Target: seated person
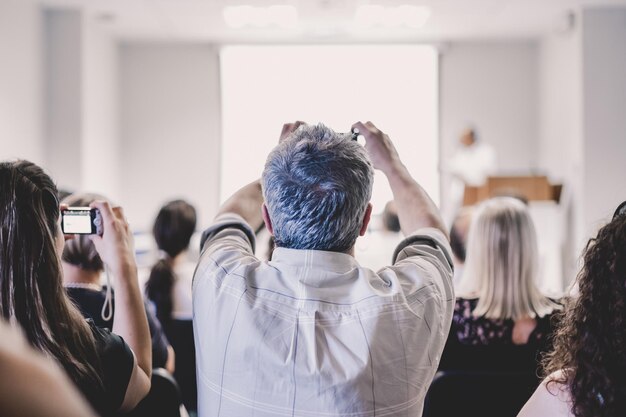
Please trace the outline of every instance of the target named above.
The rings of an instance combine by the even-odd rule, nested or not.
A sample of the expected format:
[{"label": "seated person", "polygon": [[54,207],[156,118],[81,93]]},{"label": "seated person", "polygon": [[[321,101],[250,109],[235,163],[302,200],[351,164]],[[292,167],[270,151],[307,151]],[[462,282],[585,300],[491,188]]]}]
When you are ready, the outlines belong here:
[{"label": "seated person", "polygon": [[[104,265],[89,235],[78,235],[67,241],[63,250],[62,261],[64,286],[69,297],[77,306],[85,318],[91,319],[98,327],[105,328],[111,331],[114,326],[114,305],[113,289],[102,286],[102,274],[104,270]],[[174,371],[173,351],[152,308],[148,303],[144,303],[152,342],[152,368],[166,368],[170,373]],[[63,199],[62,203],[70,207],[87,207],[95,200],[107,200],[103,197],[95,194],[73,194]],[[111,302],[109,306],[107,302],[107,290],[111,290]]]},{"label": "seated person", "polygon": [[[339,134],[322,125],[299,127],[301,123],[285,125],[280,143],[268,157],[262,177],[235,193],[220,209],[214,224],[203,235],[201,258],[193,280],[194,329],[198,358],[198,416],[228,416],[323,415],[328,416],[421,415],[424,397],[434,375],[453,313],[452,264],[446,231],[437,208],[402,163],[389,137],[368,122],[353,125],[365,138],[365,148],[347,134]],[[405,240],[398,245],[392,264],[376,272],[361,266],[353,256],[356,238],[366,232],[372,209],[370,201],[375,167],[384,172],[392,188]],[[254,257],[255,232],[263,222],[275,238],[276,247],[269,262]]]},{"label": "seated person", "polygon": [[518,417],[567,417],[626,416],[626,211],[626,201],[618,207],[612,221],[599,230],[596,237],[589,240],[583,255],[583,267],[577,279],[580,294],[566,305],[554,342],[555,349],[546,359],[546,378],[520,412]]},{"label": "seated person", "polygon": [[471,223],[474,207],[472,206],[461,207],[454,219],[450,231],[450,242],[452,251],[455,270],[454,271],[454,283],[457,287],[462,278],[466,257],[467,240]]},{"label": "seated person", "polygon": [[194,411],[197,407],[195,348],[193,339],[192,312],[192,296],[191,292],[192,280],[196,264],[189,259],[188,248],[196,227],[196,212],[193,206],[181,199],[166,203],[159,211],[153,227],[153,234],[162,257],[152,268],[145,289],[146,296],[155,306],[158,317],[176,353],[176,361],[174,375],[181,389],[185,406]]},{"label": "seated person", "polygon": [[551,316],[561,307],[557,303],[543,296],[536,287],[536,278],[538,258],[535,229],[526,206],[518,200],[508,197],[498,197],[484,202],[476,213],[470,229],[464,275],[457,289],[457,297],[452,325],[440,365],[441,370],[459,370],[463,369],[536,372],[538,367],[538,355],[550,349],[552,332]]},{"label": "seated person", "polygon": [[56,360],[98,413],[105,416],[132,409],[149,392],[152,367],[149,331],[137,278],[137,269],[132,248],[132,234],[120,207],[113,208],[105,201],[96,201],[90,206],[99,210],[102,216],[103,234],[91,236],[97,252],[110,271],[120,299],[115,312],[114,334],[85,319],[69,299],[63,288],[63,273],[60,260],[66,238],[59,227],[61,210],[56,187],[50,177],[38,166],[27,161],[0,162],[0,311],[23,329],[26,339],[33,348]]}]

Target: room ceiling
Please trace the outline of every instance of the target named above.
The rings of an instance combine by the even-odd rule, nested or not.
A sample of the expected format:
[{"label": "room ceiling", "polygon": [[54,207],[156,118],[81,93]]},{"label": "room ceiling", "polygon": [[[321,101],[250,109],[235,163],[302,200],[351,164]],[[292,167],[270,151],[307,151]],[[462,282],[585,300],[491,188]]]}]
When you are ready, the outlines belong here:
[{"label": "room ceiling", "polygon": [[[39,0],[45,7],[54,8],[78,7],[86,11],[87,18],[93,19],[122,39],[144,39],[206,41],[229,43],[272,42],[439,42],[461,39],[481,39],[536,38],[549,33],[566,31],[572,24],[571,14],[581,7],[591,7],[617,5],[626,5],[626,0],[377,0],[168,0]],[[407,4],[426,6],[431,9],[431,16],[423,27],[418,29],[381,27],[365,30],[355,28],[354,17],[357,7],[365,4],[378,4],[388,6]],[[277,27],[234,29],[225,24],[222,14],[223,7],[244,4],[258,6],[278,4],[295,6],[298,13],[298,23],[295,28],[281,29]]]}]

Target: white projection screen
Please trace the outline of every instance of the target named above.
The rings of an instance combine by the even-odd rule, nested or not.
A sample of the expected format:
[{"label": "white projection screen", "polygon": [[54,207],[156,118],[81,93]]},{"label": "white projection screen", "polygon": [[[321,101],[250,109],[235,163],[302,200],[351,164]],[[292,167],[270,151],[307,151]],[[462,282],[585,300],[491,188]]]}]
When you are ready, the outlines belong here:
[{"label": "white projection screen", "polygon": [[[304,46],[228,46],[221,49],[222,140],[221,195],[222,202],[242,186],[260,176],[268,153],[275,145],[284,122],[302,120],[311,123],[321,122],[337,131],[348,131],[353,122],[370,120],[391,137],[408,169],[435,201],[439,203],[438,144],[438,62],[436,48],[424,45],[387,45],[319,46],[308,45]],[[383,173],[377,172],[372,200],[375,213],[382,211],[386,202],[393,197]]]}]

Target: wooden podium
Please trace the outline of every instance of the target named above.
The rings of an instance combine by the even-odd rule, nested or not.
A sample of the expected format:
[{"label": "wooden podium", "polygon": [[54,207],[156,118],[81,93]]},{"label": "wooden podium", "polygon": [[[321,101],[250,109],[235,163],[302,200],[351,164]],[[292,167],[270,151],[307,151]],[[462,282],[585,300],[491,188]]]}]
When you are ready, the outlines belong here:
[{"label": "wooden podium", "polygon": [[546,176],[493,176],[488,178],[485,184],[479,187],[467,186],[465,188],[463,206],[470,206],[490,198],[500,196],[517,196],[525,199],[528,201],[552,201],[559,202],[562,188],[561,184],[550,184]]}]

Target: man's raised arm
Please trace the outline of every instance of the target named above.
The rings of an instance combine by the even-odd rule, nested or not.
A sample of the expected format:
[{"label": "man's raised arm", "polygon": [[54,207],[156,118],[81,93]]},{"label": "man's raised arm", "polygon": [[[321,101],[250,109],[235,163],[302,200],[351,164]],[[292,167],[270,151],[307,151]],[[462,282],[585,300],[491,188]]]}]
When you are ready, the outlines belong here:
[{"label": "man's raised arm", "polygon": [[365,137],[366,142],[365,146],[371,158],[374,168],[381,170],[387,177],[394,196],[401,228],[404,235],[408,235],[420,228],[431,227],[441,230],[447,238],[448,233],[438,209],[423,188],[413,179],[401,160],[393,144],[387,135],[374,126],[370,121],[364,123],[360,122],[355,123],[352,127],[358,129],[359,133]]}]

